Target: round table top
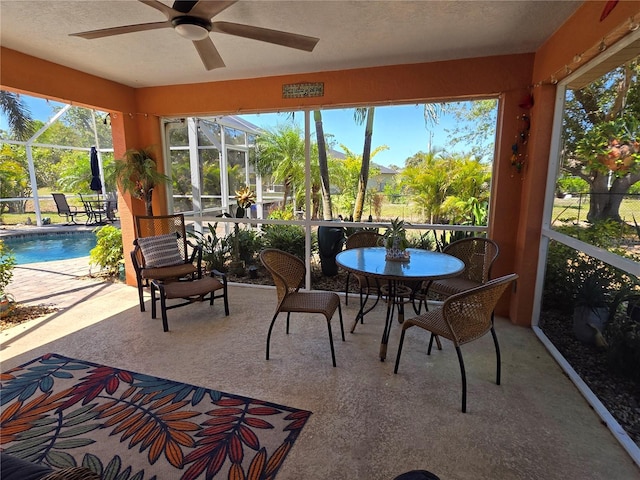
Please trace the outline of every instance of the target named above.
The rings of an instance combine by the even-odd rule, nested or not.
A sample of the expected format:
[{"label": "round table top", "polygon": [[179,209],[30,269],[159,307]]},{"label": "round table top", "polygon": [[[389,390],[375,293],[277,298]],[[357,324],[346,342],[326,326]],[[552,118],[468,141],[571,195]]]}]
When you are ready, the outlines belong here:
[{"label": "round table top", "polygon": [[409,261],[403,261],[385,260],[386,249],[382,247],[365,247],[346,250],[339,253],[336,257],[337,264],[349,271],[390,280],[425,280],[452,277],[461,273],[465,267],[464,262],[457,258],[447,254],[419,249],[407,249],[410,254]]}]

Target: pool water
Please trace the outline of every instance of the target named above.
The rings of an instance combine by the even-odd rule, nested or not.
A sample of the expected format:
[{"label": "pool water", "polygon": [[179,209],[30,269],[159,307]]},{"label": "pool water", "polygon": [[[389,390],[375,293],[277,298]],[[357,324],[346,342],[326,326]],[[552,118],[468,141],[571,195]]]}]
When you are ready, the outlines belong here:
[{"label": "pool water", "polygon": [[91,249],[96,246],[96,237],[94,233],[90,232],[74,232],[76,233],[51,234],[8,237],[3,238],[5,245],[10,248],[16,259],[18,265],[23,264],[70,259],[88,256]]}]

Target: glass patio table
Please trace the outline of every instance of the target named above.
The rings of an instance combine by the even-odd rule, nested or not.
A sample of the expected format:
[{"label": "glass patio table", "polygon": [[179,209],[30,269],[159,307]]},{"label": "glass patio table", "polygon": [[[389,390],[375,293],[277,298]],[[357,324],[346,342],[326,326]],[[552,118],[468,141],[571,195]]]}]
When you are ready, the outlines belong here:
[{"label": "glass patio table", "polygon": [[[384,361],[386,357],[388,339],[396,306],[399,314],[403,311],[403,296],[406,296],[407,284],[417,284],[423,281],[453,277],[459,275],[465,268],[464,262],[455,257],[447,254],[418,249],[408,249],[410,255],[408,261],[386,260],[386,249],[382,247],[366,247],[345,250],[336,255],[336,263],[347,271],[370,277],[378,281],[386,282],[387,309],[383,334],[380,349],[380,360]],[[365,302],[361,302],[360,309],[356,318],[351,332],[353,332],[358,321],[364,314]],[[403,317],[399,315],[399,321],[403,322]]]}]

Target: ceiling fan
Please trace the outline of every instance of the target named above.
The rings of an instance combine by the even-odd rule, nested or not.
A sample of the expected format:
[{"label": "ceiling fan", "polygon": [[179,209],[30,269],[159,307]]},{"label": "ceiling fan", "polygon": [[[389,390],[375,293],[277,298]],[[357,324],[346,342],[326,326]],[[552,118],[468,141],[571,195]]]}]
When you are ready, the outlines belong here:
[{"label": "ceiling fan", "polygon": [[70,34],[70,35],[88,39],[93,39],[129,33],[166,28],[172,28],[182,37],[192,41],[206,69],[210,70],[226,66],[217,49],[209,36],[210,32],[222,33],[247,38],[311,52],[319,40],[318,38],[248,25],[222,21],[211,21],[214,17],[238,1],[236,0],[202,0],[196,1],[176,0],[171,8],[158,0],[137,0],[161,12],[166,16],[166,21],[122,26]]}]

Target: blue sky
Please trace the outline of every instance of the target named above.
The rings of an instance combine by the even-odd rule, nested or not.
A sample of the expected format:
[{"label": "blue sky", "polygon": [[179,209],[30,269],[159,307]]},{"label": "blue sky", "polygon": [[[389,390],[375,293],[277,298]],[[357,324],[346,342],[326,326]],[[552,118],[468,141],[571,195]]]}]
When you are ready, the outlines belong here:
[{"label": "blue sky", "polygon": [[[385,144],[389,149],[380,152],[372,159],[376,163],[386,166],[393,165],[404,166],[405,160],[419,151],[428,151],[430,139],[433,147],[438,150],[446,147],[447,136],[446,129],[452,129],[455,125],[455,119],[450,115],[444,115],[438,124],[427,129],[425,125],[423,105],[381,106],[375,109],[372,149]],[[333,134],[337,150],[341,151],[338,145],[343,144],[358,156],[362,154],[364,139],[364,125],[357,125],[354,119],[354,108],[330,109],[323,111],[323,123],[325,134]],[[22,95],[34,118],[46,122],[54,113],[54,107],[61,107],[61,103]],[[262,128],[275,128],[278,124],[287,122],[286,115],[270,114],[242,115],[249,121]],[[0,129],[7,130],[8,126],[4,114],[0,114]],[[295,121],[302,125],[304,121],[304,115],[300,112],[295,115]]]},{"label": "blue sky", "polygon": [[[419,151],[428,151],[430,138],[433,148],[444,148],[447,136],[444,129],[453,129],[455,121],[451,116],[444,116],[437,125],[426,128],[424,118],[424,105],[405,105],[397,106],[376,107],[375,111],[372,144],[372,150],[385,144],[389,149],[380,152],[373,158],[373,162],[386,166],[392,165],[403,166],[406,159],[412,156]],[[323,111],[323,127],[325,134],[332,134],[336,143],[335,150],[342,151],[338,145],[343,144],[357,155],[361,155],[364,144],[364,125],[357,125],[354,119],[354,108],[332,109]],[[284,123],[288,120],[285,115],[267,114],[261,115],[242,115],[249,121],[263,128],[274,128],[280,123]],[[299,113],[295,118],[296,122],[302,125],[304,121],[303,114]],[[311,129],[315,132],[313,118],[311,118]]]}]

